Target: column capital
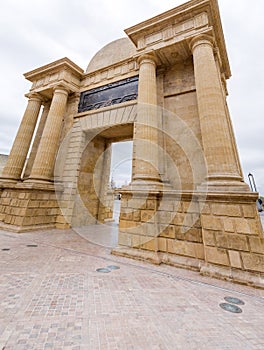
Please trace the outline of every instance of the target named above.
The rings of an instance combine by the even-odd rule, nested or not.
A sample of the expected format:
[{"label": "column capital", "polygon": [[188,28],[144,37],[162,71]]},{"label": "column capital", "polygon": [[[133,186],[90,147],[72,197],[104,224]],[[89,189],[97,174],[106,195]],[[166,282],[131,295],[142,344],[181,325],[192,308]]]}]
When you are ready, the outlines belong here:
[{"label": "column capital", "polygon": [[70,94],[70,89],[65,86],[62,84],[57,84],[59,85],[55,85],[53,88],[53,93],[62,93],[68,96],[69,92]]},{"label": "column capital", "polygon": [[137,61],[139,65],[143,64],[144,63],[148,63],[153,64],[156,68],[157,64],[157,59],[154,53],[145,53],[147,54],[142,54],[142,55],[138,57]]},{"label": "column capital", "polygon": [[77,101],[75,102],[79,101],[81,93],[79,92],[76,92],[72,93],[69,97],[69,101],[72,102]]},{"label": "column capital", "polygon": [[215,42],[215,38],[214,40],[213,36],[206,34],[199,34],[191,39],[189,43],[189,46],[192,52],[193,52],[196,47],[200,45],[208,45],[214,48]]},{"label": "column capital", "polygon": [[42,102],[44,101],[44,99],[39,93],[35,92],[30,92],[26,94],[25,93],[25,97],[26,97],[30,100],[34,100]]}]

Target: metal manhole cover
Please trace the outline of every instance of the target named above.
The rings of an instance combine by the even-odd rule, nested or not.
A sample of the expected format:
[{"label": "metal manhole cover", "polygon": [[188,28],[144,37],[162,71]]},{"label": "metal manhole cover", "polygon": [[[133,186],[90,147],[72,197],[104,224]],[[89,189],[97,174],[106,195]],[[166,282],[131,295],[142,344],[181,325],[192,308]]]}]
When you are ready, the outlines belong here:
[{"label": "metal manhole cover", "polygon": [[111,270],[116,270],[120,269],[120,267],[115,265],[111,265],[106,267]]},{"label": "metal manhole cover", "polygon": [[219,306],[226,311],[228,311],[234,313],[242,313],[242,309],[235,305],[230,304],[226,303],[221,303]]},{"label": "metal manhole cover", "polygon": [[224,300],[228,302],[229,303],[239,305],[244,305],[245,303],[240,299],[233,297],[224,297]]},{"label": "metal manhole cover", "polygon": [[100,268],[96,269],[97,272],[104,273],[108,273],[111,271],[109,269],[105,268]]},{"label": "metal manhole cover", "polygon": [[28,244],[27,247],[38,247],[38,245],[34,244]]},{"label": "metal manhole cover", "polygon": [[10,251],[10,248],[3,248],[2,251]]}]

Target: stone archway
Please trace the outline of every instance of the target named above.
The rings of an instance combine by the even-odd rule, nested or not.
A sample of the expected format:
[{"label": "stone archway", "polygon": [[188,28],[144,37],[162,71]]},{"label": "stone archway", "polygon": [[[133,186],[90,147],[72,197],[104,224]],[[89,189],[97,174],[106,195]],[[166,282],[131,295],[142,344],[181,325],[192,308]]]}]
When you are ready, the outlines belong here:
[{"label": "stone archway", "polygon": [[58,200],[62,209],[61,225],[68,224],[71,226],[79,226],[103,221],[109,218],[111,203],[111,198],[107,199],[107,187],[109,180],[111,152],[111,143],[116,141],[129,140],[133,140],[133,130],[137,112],[136,103],[128,102],[123,106],[106,108],[102,111],[94,111],[83,117],[75,119],[74,126],[63,142],[58,154],[55,170],[55,175],[60,186],[62,182],[65,190],[62,194],[58,194]]}]

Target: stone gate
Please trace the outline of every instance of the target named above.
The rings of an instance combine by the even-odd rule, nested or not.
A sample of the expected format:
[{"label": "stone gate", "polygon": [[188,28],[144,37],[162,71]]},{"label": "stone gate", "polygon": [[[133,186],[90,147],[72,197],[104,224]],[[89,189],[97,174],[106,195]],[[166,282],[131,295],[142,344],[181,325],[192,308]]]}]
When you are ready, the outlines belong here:
[{"label": "stone gate", "polygon": [[155,263],[166,263],[198,270],[202,273],[263,287],[264,257],[263,231],[256,207],[257,194],[250,191],[243,178],[226,99],[227,92],[226,81],[231,75],[221,23],[217,0],[191,0],[184,4],[125,30],[126,37],[115,41],[102,48],[90,62],[85,72],[66,57],[26,73],[25,78],[33,83],[27,96],[28,104],[1,177],[0,192],[0,212],[1,228],[18,232],[38,229],[75,227],[105,222],[112,217],[112,194],[108,187],[112,143],[125,140],[133,140],[133,167],[131,184],[122,188],[121,212],[119,226],[119,245],[113,250],[114,254],[149,260]]}]

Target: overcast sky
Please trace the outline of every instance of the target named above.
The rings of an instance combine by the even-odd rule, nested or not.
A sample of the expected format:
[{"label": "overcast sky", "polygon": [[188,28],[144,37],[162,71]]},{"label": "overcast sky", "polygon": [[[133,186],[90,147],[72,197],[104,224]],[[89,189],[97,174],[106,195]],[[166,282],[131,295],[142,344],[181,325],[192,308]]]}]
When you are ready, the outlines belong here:
[{"label": "overcast sky", "polygon": [[[110,42],[125,35],[123,30],[153,16],[186,2],[181,0],[77,0],[72,1],[58,0],[10,0],[1,2],[0,23],[0,72],[1,76],[0,83],[1,98],[0,103],[0,153],[8,154],[27,103],[24,94],[29,91],[31,84],[23,78],[23,73],[66,56],[85,70],[91,58],[101,47]],[[248,172],[252,172],[255,177],[258,189],[264,195],[264,170],[263,153],[264,117],[264,69],[263,65],[264,49],[264,23],[263,18],[264,0],[219,0],[221,16],[231,68],[232,76],[228,82],[229,95],[228,101],[246,182]]]}]

